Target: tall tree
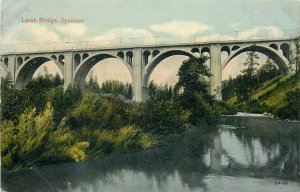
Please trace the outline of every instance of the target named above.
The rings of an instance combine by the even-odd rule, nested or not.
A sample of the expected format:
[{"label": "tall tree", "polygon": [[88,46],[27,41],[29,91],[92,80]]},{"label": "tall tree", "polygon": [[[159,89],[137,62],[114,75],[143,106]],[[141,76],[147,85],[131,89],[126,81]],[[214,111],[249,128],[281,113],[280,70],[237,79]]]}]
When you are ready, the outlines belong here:
[{"label": "tall tree", "polygon": [[211,74],[208,68],[205,64],[208,58],[206,57],[201,57],[199,58],[190,58],[187,60],[185,60],[179,69],[178,73],[179,79],[175,86],[175,90],[177,91],[182,90],[186,94],[191,94],[193,95],[197,93],[201,93],[205,95],[208,95],[209,91],[208,86],[209,88],[209,83],[207,80],[211,75]]},{"label": "tall tree", "polygon": [[275,63],[269,58],[267,58],[266,62],[257,72],[259,82],[262,83],[266,81],[275,77],[280,74],[280,70],[277,68]]},{"label": "tall tree", "polygon": [[18,115],[22,112],[24,107],[22,103],[23,103],[23,96],[20,90],[16,89],[13,84],[13,79],[10,73],[8,73],[6,77],[1,79],[1,120],[5,119],[10,120],[17,121]]},{"label": "tall tree", "polygon": [[190,112],[189,121],[194,125],[213,124],[215,116],[211,105],[212,103],[212,98],[209,93],[209,84],[208,80],[211,74],[208,68],[205,64],[207,57],[201,57],[199,58],[189,58],[188,60],[184,61],[180,68],[178,73],[179,79],[178,83],[175,86],[175,91],[178,96],[179,103],[183,110],[187,110]]},{"label": "tall tree", "polygon": [[[249,52],[247,52],[247,57],[243,65],[246,66],[246,69],[242,70],[242,72],[243,76],[242,81],[239,82],[241,85],[246,86],[246,93],[247,101],[250,102],[251,102],[251,98],[253,90],[258,87],[259,83],[258,82],[257,75],[256,77],[258,63],[259,57],[256,53],[254,49],[254,46],[256,45],[252,45]],[[241,93],[239,94],[243,94],[245,93]]]}]

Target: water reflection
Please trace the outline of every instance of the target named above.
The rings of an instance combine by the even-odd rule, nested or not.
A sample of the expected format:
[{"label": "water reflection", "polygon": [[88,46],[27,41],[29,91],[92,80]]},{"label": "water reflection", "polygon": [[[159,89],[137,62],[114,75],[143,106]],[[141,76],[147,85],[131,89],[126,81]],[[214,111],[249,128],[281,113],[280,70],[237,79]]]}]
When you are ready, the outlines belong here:
[{"label": "water reflection", "polygon": [[[99,191],[139,191],[181,191],[253,191],[254,187],[258,190],[262,184],[264,191],[296,191],[300,186],[300,177],[299,173],[300,161],[300,144],[299,129],[293,128],[287,124],[283,128],[270,127],[268,121],[259,120],[259,125],[255,126],[257,119],[252,120],[246,119],[252,124],[248,128],[230,129],[226,126],[221,126],[219,131],[207,133],[196,133],[184,135],[179,135],[166,138],[166,145],[162,148],[131,154],[110,157],[99,160],[74,164],[65,164],[37,167],[12,173],[2,172],[2,188],[6,191],[76,191],[80,192]],[[234,128],[239,127],[234,118],[223,119],[223,124],[234,125]],[[274,181],[280,179],[288,180],[288,185],[275,185]],[[260,127],[263,121],[264,127]]]}]

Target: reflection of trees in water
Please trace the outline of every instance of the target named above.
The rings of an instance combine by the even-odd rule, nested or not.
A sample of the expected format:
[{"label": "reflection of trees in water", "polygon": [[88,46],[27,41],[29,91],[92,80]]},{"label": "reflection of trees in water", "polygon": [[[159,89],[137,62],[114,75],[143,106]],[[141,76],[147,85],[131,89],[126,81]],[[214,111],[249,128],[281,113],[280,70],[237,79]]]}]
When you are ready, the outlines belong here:
[{"label": "reflection of trees in water", "polygon": [[[205,135],[194,134],[188,136],[184,135],[172,136],[168,138],[166,143],[168,143],[165,147],[136,153],[110,157],[98,160],[76,164],[62,164],[22,170],[16,173],[6,174],[2,174],[2,186],[9,191],[46,191],[51,189],[51,191],[65,190],[69,187],[74,189],[83,184],[92,184],[101,180],[102,183],[113,184],[114,178],[118,177],[122,178],[126,177],[126,173],[122,175],[122,170],[137,172],[142,172],[150,180],[154,178],[157,182],[158,186],[164,186],[170,176],[174,176],[177,172],[183,184],[193,188],[201,188],[206,189],[206,185],[202,180],[208,173],[208,168],[205,164],[203,158],[212,140],[213,134]],[[54,188],[49,187],[49,183]]]},{"label": "reflection of trees in water", "polygon": [[[254,163],[254,149],[253,140],[259,141],[264,151],[267,152],[267,162],[263,165],[258,166],[253,163],[248,166],[243,165],[238,162],[225,151],[220,140],[220,133],[180,135],[167,137],[165,147],[135,153],[109,157],[94,161],[84,162],[77,164],[62,164],[23,170],[9,174],[2,172],[2,188],[11,191],[52,191],[65,190],[69,188],[74,189],[85,184],[93,185],[98,182],[109,185],[114,185],[117,178],[124,180],[129,172],[136,174],[143,174],[149,180],[155,180],[158,186],[163,188],[170,178],[174,178],[177,173],[183,185],[187,185],[191,188],[198,188],[207,189],[206,183],[203,181],[205,176],[209,173],[213,172],[218,174],[231,175],[243,175],[253,177],[277,177],[299,181],[300,149],[300,130],[290,129],[259,128],[252,127],[248,129],[238,129],[231,131],[244,146],[250,148],[253,161]],[[221,161],[222,154],[229,160],[229,166],[222,166]],[[203,158],[210,151],[210,166],[206,165]]]},{"label": "reflection of trees in water", "polygon": [[[259,177],[268,176],[284,178],[284,179],[299,180],[300,178],[299,172],[300,160],[300,130],[287,127],[273,128],[275,127],[258,128],[252,127],[247,129],[236,129],[234,132],[237,138],[243,143],[245,147],[248,147],[252,150],[251,154],[252,162],[254,162],[254,152],[255,148],[253,144],[255,140],[259,141],[267,155],[267,161],[265,165],[259,166],[253,164],[247,167],[243,166],[237,164],[236,168],[241,172],[250,173],[255,175]],[[277,156],[272,155],[276,154],[277,148],[279,148]]]}]

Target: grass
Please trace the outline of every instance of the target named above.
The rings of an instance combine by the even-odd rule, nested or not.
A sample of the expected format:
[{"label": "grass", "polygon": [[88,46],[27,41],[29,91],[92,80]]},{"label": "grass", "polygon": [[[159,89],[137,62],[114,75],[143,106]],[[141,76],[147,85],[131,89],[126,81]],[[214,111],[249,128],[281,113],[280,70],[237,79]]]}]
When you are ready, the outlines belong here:
[{"label": "grass", "polygon": [[[253,96],[252,94],[252,99],[257,101],[260,105],[265,105],[272,108],[277,108],[285,105],[285,96],[287,92],[293,91],[298,88],[299,90],[300,86],[300,75],[298,74],[283,74],[279,76],[269,80],[264,83],[259,89],[255,90]],[[242,104],[237,102],[237,98],[238,97],[234,96],[232,97],[226,101],[227,104],[233,106],[238,106]]]}]

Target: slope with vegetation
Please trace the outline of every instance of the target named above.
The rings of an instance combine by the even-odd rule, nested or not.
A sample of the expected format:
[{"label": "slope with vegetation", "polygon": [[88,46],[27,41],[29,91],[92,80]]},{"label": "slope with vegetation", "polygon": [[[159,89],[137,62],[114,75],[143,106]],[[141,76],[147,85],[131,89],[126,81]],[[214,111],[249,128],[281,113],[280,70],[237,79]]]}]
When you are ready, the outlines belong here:
[{"label": "slope with vegetation", "polygon": [[[300,93],[300,73],[288,74],[282,73],[281,75],[278,69],[276,69],[275,64],[267,60],[266,64],[260,69],[251,76],[252,80],[245,83],[245,79],[246,73],[241,73],[243,74],[237,76],[237,78],[228,80],[223,82],[223,88],[224,98],[229,106],[232,106],[237,111],[255,113],[262,113],[267,112],[272,114],[280,118],[300,120],[300,107],[299,103]],[[247,90],[251,89],[248,86],[249,82],[253,82],[253,85],[250,92],[243,91],[242,89]],[[248,57],[253,57],[253,55],[248,55]]]}]

